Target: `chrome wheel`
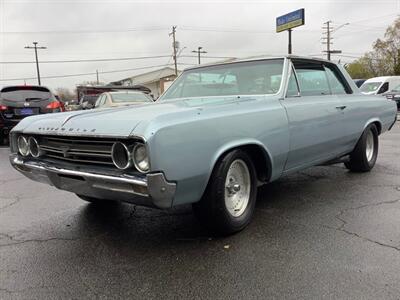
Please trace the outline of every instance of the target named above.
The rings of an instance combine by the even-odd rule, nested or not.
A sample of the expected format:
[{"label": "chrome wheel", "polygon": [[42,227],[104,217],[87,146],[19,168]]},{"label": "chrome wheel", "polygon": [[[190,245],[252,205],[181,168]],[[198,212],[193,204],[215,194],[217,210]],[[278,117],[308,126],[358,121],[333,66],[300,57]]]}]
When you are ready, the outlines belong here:
[{"label": "chrome wheel", "polygon": [[366,137],[366,157],[368,162],[370,162],[372,160],[374,153],[374,136],[372,131],[370,130],[369,130]]},{"label": "chrome wheel", "polygon": [[228,170],[225,183],[225,194],[224,192],[225,205],[229,214],[234,217],[238,217],[242,215],[246,209],[248,205],[250,197],[251,187],[251,179],[249,170],[245,162],[240,159],[235,159],[231,164]]}]

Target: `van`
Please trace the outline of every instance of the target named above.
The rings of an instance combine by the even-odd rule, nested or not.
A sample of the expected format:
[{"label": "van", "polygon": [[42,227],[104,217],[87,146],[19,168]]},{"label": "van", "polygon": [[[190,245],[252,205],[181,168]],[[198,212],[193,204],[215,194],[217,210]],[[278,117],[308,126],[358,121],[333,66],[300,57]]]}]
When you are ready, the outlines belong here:
[{"label": "van", "polygon": [[367,80],[361,85],[360,89],[363,94],[372,95],[382,94],[386,92],[390,91],[399,85],[400,85],[400,76],[380,76],[382,77],[377,77],[371,78]]}]

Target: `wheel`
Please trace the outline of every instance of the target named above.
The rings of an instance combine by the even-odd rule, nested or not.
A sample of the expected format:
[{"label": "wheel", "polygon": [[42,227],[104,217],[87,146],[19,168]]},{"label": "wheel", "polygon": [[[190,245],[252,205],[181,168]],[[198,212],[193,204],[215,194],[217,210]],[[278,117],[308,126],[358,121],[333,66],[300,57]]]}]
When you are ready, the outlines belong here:
[{"label": "wheel", "polygon": [[91,203],[97,205],[114,205],[118,203],[117,201],[102,199],[92,197],[76,194],[76,196],[77,196],[83,200]]},{"label": "wheel", "polygon": [[251,159],[247,153],[241,150],[233,150],[220,159],[214,168],[207,187],[202,199],[198,202],[193,204],[193,209],[195,214],[204,225],[217,232],[224,235],[232,234],[241,230],[247,226],[251,220],[254,212],[257,193],[257,181],[255,168]]},{"label": "wheel", "polygon": [[379,142],[378,137],[378,131],[375,125],[371,123],[364,131],[355,148],[351,154],[349,161],[345,163],[346,168],[352,171],[357,172],[367,172],[371,170],[375,165],[378,153]]},{"label": "wheel", "polygon": [[0,146],[3,145],[5,145],[5,135],[2,133],[0,133]]}]

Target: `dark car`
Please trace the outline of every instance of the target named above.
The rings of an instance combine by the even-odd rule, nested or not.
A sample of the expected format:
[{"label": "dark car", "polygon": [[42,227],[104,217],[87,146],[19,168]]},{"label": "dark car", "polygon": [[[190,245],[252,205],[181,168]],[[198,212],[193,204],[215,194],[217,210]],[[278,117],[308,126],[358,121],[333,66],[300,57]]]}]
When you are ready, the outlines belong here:
[{"label": "dark car", "polygon": [[99,96],[99,94],[94,94],[96,95],[90,94],[88,94],[83,96],[82,97],[80,101],[80,102],[82,109],[90,109],[94,108],[97,100]]},{"label": "dark car", "polygon": [[356,85],[356,86],[360,88],[360,86],[367,80],[365,79],[355,79],[353,80]]},{"label": "dark car", "polygon": [[393,89],[385,94],[386,98],[392,100],[396,102],[397,106],[397,110],[400,111],[400,84]]},{"label": "dark car", "polygon": [[0,144],[2,144],[10,131],[20,120],[28,116],[47,113],[52,113],[64,111],[64,106],[48,88],[41,86],[9,86],[1,89],[0,94]]}]

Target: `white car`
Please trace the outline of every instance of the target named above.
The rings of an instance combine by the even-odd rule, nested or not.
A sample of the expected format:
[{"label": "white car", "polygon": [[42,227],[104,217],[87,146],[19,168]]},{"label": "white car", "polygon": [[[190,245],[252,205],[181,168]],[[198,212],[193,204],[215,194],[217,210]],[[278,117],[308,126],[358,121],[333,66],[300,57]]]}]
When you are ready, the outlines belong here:
[{"label": "white car", "polygon": [[360,89],[363,94],[371,95],[375,95],[382,94],[384,93],[392,90],[399,85],[400,85],[400,76],[380,76],[382,77],[377,77],[371,78],[367,80],[361,85]]},{"label": "white car", "polygon": [[105,92],[100,95],[96,101],[95,108],[117,107],[131,105],[135,105],[147,103],[155,101],[151,97],[141,92],[137,91],[116,91],[114,92]]}]

